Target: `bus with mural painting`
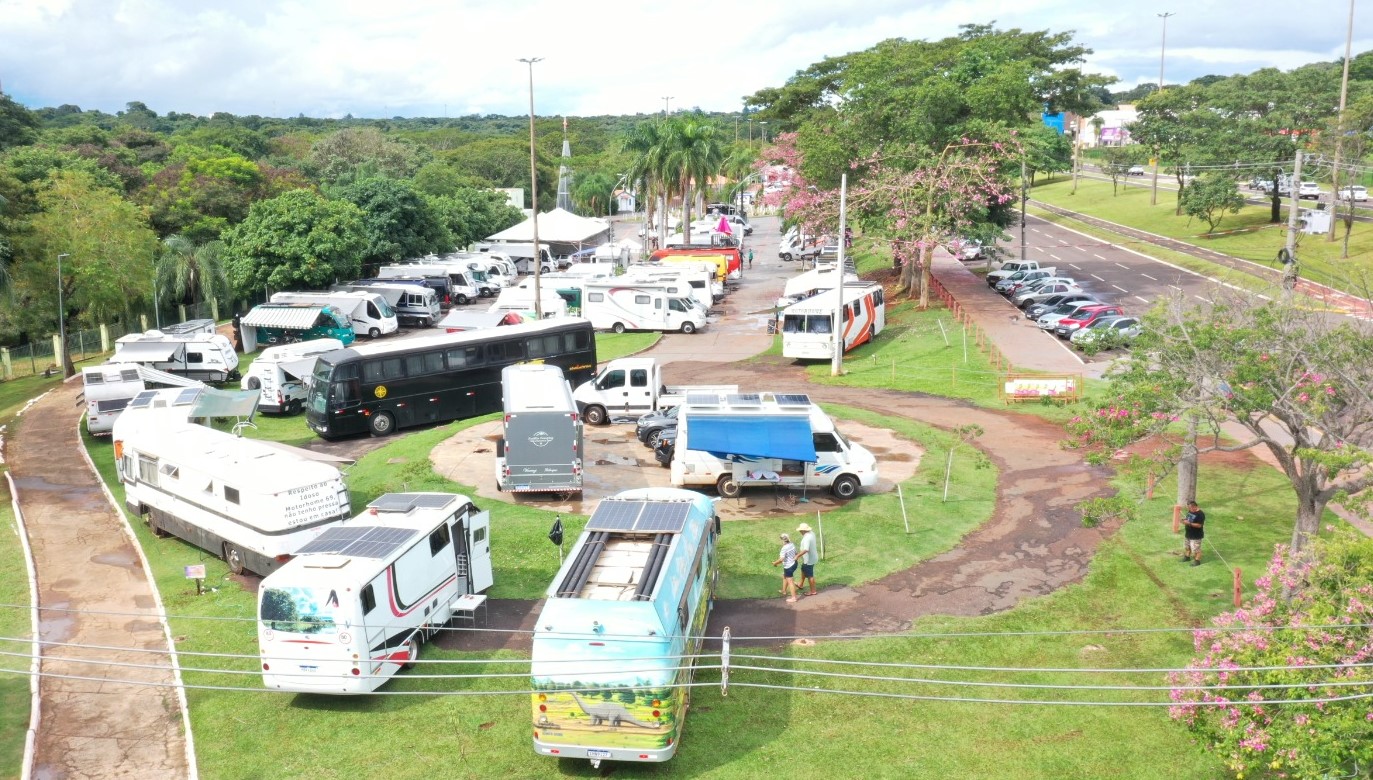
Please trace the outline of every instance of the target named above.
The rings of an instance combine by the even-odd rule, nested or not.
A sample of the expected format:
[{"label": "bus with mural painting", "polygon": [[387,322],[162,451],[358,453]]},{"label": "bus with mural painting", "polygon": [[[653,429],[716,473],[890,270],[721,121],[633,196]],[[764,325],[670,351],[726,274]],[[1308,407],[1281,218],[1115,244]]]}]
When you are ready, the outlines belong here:
[{"label": "bus with mural painting", "polygon": [[883,289],[879,284],[866,283],[858,285],[845,284],[842,288],[842,323],[836,328],[835,319],[839,293],[832,289],[795,303],[781,311],[778,318],[778,328],[782,335],[783,356],[803,360],[829,360],[834,353],[836,333],[841,335],[843,352],[847,353],[856,347],[869,342],[883,330],[885,323],[885,305]]},{"label": "bus with mural painting", "polygon": [[541,756],[588,759],[595,768],[604,760],[647,763],[671,760],[680,744],[695,668],[717,583],[720,522],[711,499],[693,491],[669,488],[642,488],[622,492],[600,501],[548,590],[532,639],[531,667],[533,748]]}]

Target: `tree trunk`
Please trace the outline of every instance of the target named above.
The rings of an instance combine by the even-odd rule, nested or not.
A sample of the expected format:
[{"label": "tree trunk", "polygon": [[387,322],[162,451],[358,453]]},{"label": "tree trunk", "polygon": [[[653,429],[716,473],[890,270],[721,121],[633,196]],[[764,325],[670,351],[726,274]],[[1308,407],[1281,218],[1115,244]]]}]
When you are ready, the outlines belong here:
[{"label": "tree trunk", "polygon": [[1306,549],[1319,531],[1319,523],[1325,507],[1325,501],[1319,498],[1315,488],[1297,485],[1298,510],[1296,523],[1291,540],[1291,548],[1294,556]]},{"label": "tree trunk", "polygon": [[1278,193],[1279,187],[1278,180],[1275,175],[1273,182],[1273,186],[1271,198],[1270,223],[1281,223],[1281,209],[1282,201],[1281,197]]},{"label": "tree trunk", "polygon": [[920,288],[919,309],[923,311],[929,308],[929,293],[931,270],[931,264],[933,257],[933,243],[927,243],[921,249]]},{"label": "tree trunk", "polygon": [[1198,458],[1197,441],[1199,422],[1195,415],[1189,415],[1187,429],[1182,448],[1182,453],[1177,465],[1177,492],[1176,505],[1184,507],[1197,497]]},{"label": "tree trunk", "polygon": [[683,189],[683,220],[682,222],[683,244],[691,244],[691,229],[690,225],[691,205],[691,200],[692,194],[690,185],[685,185]]}]

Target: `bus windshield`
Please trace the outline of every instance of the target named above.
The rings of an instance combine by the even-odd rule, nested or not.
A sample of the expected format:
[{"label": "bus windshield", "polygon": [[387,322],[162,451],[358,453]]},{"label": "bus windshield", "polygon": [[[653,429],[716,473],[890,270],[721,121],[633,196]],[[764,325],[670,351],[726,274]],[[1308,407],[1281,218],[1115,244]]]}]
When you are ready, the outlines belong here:
[{"label": "bus windshield", "polygon": [[827,315],[784,315],[783,333],[800,333],[827,334],[831,332],[831,317]]},{"label": "bus windshield", "polygon": [[261,598],[259,617],[265,628],[277,631],[299,634],[337,634],[335,615],[340,605],[338,591],[333,589],[300,587],[277,587],[265,589]]},{"label": "bus windshield", "polygon": [[308,395],[306,404],[308,409],[322,415],[326,413],[328,397],[335,365],[325,360],[321,359],[316,361],[312,379],[309,386]]}]

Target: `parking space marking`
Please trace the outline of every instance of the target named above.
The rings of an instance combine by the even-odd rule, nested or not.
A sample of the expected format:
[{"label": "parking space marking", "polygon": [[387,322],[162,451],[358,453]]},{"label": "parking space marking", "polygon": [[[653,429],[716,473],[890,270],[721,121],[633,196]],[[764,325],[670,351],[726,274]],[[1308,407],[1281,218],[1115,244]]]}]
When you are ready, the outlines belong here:
[{"label": "parking space marking", "polygon": [[1081,364],[1086,365],[1086,361],[1063,340],[1061,340],[1051,332],[1046,332],[1046,334],[1077,360]]},{"label": "parking space marking", "polygon": [[1049,253],[1049,257],[1050,257],[1057,261],[1060,261],[1060,258],[1056,255]]},{"label": "parking space marking", "polygon": [[1098,254],[1093,254],[1093,258],[1094,257],[1103,261],[1107,259]]},{"label": "parking space marking", "polygon": [[1086,253],[1087,251],[1084,247],[1080,246],[1074,246],[1073,248],[1077,249],[1079,251]]},{"label": "parking space marking", "polygon": [[1194,294],[1194,297],[1205,302],[1209,304],[1214,302],[1213,301],[1203,296]]},{"label": "parking space marking", "polygon": [[1070,267],[1071,267],[1076,270],[1082,270],[1081,267],[1075,264],[1071,263],[1069,263]]},{"label": "parking space marking", "polygon": [[1146,304],[1150,303],[1147,299],[1140,296],[1133,296],[1138,300]]},{"label": "parking space marking", "polygon": [[1031,231],[1037,233],[1041,233],[1041,231],[1036,228],[1030,228]]},{"label": "parking space marking", "polygon": [[1128,293],[1128,289],[1113,284],[1112,286],[1116,289],[1122,292],[1127,293]]},{"label": "parking space marking", "polygon": [[1130,270],[1130,267],[1118,262],[1114,263],[1119,267],[1126,270]]},{"label": "parking space marking", "polygon": [[1147,274],[1143,274],[1142,271],[1140,275],[1153,281],[1157,281],[1157,279]]},{"label": "parking space marking", "polygon": [[1103,282],[1107,281],[1105,279],[1101,277],[1094,274],[1090,274],[1091,276],[1099,281]]},{"label": "parking space marking", "polygon": [[1171,284],[1167,285],[1171,288],[1180,292],[1182,291],[1182,288],[1176,285]]}]

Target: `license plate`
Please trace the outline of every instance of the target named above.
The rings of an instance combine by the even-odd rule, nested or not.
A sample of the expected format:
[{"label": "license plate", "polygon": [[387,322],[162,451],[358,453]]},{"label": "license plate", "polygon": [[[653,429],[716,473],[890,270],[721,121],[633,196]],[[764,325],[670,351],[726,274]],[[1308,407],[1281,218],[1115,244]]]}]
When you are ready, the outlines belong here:
[{"label": "license plate", "polygon": [[310,672],[317,671],[318,667],[313,665],[300,665],[299,668],[302,671],[308,671]]},{"label": "license plate", "polygon": [[591,749],[587,749],[587,757],[593,759],[606,759],[611,758],[612,754],[611,750]]}]

